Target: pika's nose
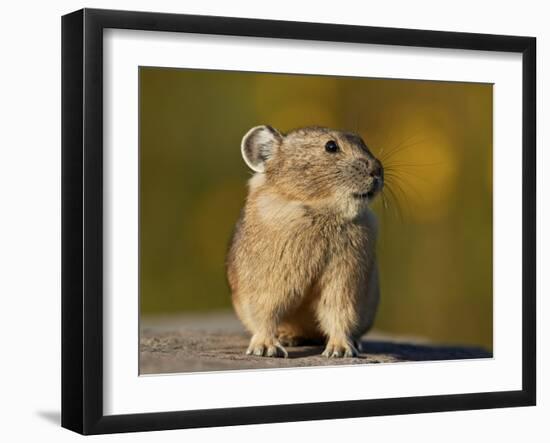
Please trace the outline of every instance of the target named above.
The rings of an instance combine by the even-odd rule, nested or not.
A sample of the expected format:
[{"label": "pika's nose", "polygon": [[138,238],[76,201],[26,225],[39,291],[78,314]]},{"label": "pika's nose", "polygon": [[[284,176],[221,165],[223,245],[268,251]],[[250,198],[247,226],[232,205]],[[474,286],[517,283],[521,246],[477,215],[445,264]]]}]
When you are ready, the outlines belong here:
[{"label": "pika's nose", "polygon": [[375,160],[371,162],[371,176],[375,177],[383,177],[383,168],[381,163],[379,160]]}]

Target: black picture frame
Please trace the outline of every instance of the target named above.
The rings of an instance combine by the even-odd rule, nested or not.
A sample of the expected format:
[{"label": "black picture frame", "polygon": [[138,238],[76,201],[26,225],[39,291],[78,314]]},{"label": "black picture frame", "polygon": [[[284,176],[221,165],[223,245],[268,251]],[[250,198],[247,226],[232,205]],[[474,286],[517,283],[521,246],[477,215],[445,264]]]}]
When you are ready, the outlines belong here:
[{"label": "black picture frame", "polygon": [[[62,426],[83,434],[93,434],[296,421],[536,405],[536,86],[536,38],[526,37],[371,27],[172,14],[84,9],[63,16],[62,21]],[[494,392],[280,405],[106,416],[103,412],[103,302],[102,295],[103,273],[103,30],[108,28],[290,39],[509,52],[522,54],[523,74],[522,121],[523,251],[522,264],[522,390]]]}]

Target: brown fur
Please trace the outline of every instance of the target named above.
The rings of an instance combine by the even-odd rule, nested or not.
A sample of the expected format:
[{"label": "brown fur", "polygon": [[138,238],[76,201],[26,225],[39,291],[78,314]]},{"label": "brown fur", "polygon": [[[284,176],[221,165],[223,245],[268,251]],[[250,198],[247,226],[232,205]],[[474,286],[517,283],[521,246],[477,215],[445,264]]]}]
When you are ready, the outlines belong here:
[{"label": "brown fur", "polygon": [[[377,231],[376,220],[367,203],[381,188],[383,181],[381,166],[358,135],[321,128],[303,128],[284,135],[269,127],[258,127],[250,131],[243,140],[243,154],[248,165],[258,171],[250,180],[247,200],[235,230],[227,258],[227,272],[235,312],[252,335],[248,353],[270,356],[287,356],[281,342],[293,344],[302,339],[327,341],[324,355],[331,357],[354,356],[357,352],[355,342],[372,326],[379,298],[378,275],[375,251]],[[327,152],[324,145],[330,140],[336,141],[340,150],[336,153]],[[363,196],[370,191],[369,199]]]}]

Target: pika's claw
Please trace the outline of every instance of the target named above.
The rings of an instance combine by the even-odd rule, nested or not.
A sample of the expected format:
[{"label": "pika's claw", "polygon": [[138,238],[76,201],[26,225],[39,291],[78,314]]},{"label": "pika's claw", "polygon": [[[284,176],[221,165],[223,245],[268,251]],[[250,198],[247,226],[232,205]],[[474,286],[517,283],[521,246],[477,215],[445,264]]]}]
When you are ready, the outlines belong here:
[{"label": "pika's claw", "polygon": [[328,358],[348,358],[357,357],[358,353],[357,349],[352,344],[345,342],[337,343],[328,343],[322,355]]},{"label": "pika's claw", "polygon": [[278,357],[287,358],[288,354],[284,347],[275,339],[269,339],[259,340],[253,337],[249,346],[246,352],[247,356],[248,355],[271,357]]}]

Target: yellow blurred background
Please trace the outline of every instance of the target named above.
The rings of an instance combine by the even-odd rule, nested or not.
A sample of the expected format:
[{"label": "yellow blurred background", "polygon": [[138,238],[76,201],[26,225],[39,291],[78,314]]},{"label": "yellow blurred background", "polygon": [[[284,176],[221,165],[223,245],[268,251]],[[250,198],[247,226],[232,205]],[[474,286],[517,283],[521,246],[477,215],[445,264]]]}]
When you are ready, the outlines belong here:
[{"label": "yellow blurred background", "polygon": [[483,84],[232,72],[140,67],[140,302],[142,315],[187,313],[232,308],[225,278],[224,259],[230,235],[246,195],[246,182],[251,175],[240,156],[240,139],[253,125],[268,124],[282,131],[308,125],[317,125],[358,132],[376,156],[387,157],[395,172],[387,181],[387,208],[379,197],[374,206],[381,228],[378,252],[381,277],[381,304],[374,328],[391,334],[424,337],[436,342],[480,345],[492,350],[492,85]]}]

